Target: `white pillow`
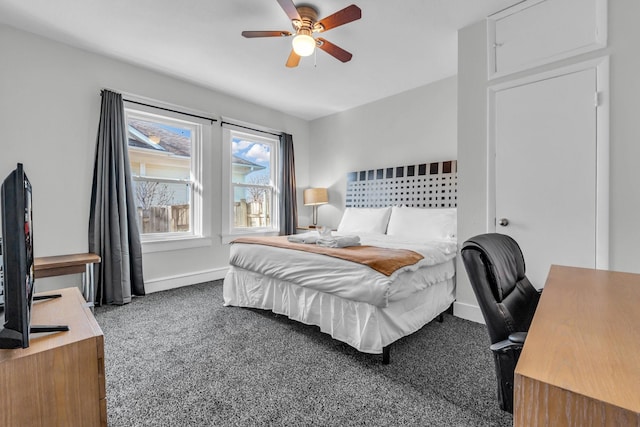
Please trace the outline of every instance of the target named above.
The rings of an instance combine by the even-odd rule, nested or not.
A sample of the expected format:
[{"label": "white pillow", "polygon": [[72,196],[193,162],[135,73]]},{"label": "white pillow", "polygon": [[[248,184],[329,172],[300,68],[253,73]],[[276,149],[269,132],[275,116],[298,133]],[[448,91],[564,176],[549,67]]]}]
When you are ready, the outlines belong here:
[{"label": "white pillow", "polygon": [[386,234],[390,235],[424,241],[437,240],[456,240],[457,218],[457,213],[456,208],[423,208],[401,207],[393,207],[392,210]]},{"label": "white pillow", "polygon": [[372,234],[385,234],[391,212],[390,206],[384,208],[346,208],[337,230],[337,234],[371,233]]}]

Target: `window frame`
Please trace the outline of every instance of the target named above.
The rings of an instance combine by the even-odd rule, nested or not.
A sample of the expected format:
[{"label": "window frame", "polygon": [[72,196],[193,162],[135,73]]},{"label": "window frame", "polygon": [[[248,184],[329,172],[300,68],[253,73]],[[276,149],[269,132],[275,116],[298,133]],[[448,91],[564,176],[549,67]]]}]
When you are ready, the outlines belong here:
[{"label": "window frame", "polygon": [[[192,138],[189,179],[179,179],[131,174],[133,180],[148,180],[156,182],[178,183],[183,182],[190,183],[190,231],[158,233],[144,233],[140,230],[143,253],[207,246],[211,244],[210,235],[210,227],[204,220],[207,209],[205,200],[203,159],[205,155],[205,141],[211,141],[211,122],[193,117],[187,112],[183,114],[165,109],[168,104],[149,105],[149,100],[144,99],[145,105],[140,105],[136,100],[124,101],[125,122],[128,130],[129,119],[138,119],[188,129],[192,132]],[[128,152],[137,148],[127,146]],[[181,108],[168,105],[174,109]]]},{"label": "window frame", "polygon": [[[239,127],[223,122],[223,190],[222,241],[227,244],[235,238],[242,236],[271,235],[278,235],[280,231],[279,220],[280,181],[279,174],[280,136],[265,132]],[[267,227],[235,227],[233,210],[234,196],[234,188],[238,185],[249,187],[260,187],[260,184],[252,184],[234,183],[232,176],[233,172],[232,165],[232,148],[233,140],[237,137],[257,143],[269,144],[272,148],[270,152],[270,184],[265,186],[272,189],[271,212],[271,225]]]}]

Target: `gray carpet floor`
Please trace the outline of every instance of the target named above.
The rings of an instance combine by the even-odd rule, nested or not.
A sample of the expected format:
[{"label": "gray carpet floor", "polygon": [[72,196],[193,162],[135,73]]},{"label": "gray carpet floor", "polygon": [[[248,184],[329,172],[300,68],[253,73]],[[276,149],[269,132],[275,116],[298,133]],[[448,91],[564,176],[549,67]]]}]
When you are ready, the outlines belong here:
[{"label": "gray carpet floor", "polygon": [[321,332],[317,327],[301,324],[267,311],[222,306],[222,281],[215,281],[152,294],[134,299],[129,305],[97,307],[94,314],[104,333],[108,422],[110,426],[212,426],[243,425],[310,426],[511,426],[513,417],[499,409],[496,397],[496,379],[485,326],[447,315],[442,323],[432,322],[417,332],[394,343],[391,350],[391,365],[381,365],[381,356],[361,353]]}]

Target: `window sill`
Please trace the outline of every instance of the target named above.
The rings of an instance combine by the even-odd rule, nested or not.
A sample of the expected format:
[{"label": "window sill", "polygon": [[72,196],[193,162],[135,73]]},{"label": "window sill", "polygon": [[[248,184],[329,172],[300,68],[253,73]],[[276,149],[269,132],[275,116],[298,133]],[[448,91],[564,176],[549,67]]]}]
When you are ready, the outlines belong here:
[{"label": "window sill", "polygon": [[142,254],[149,253],[170,251],[202,247],[211,246],[212,242],[211,238],[202,236],[191,236],[185,237],[162,240],[154,240],[142,241]]},{"label": "window sill", "polygon": [[271,231],[260,231],[240,233],[221,235],[223,245],[224,244],[227,244],[233,241],[234,239],[242,237],[268,236],[275,236],[279,235],[279,230],[275,230]]}]

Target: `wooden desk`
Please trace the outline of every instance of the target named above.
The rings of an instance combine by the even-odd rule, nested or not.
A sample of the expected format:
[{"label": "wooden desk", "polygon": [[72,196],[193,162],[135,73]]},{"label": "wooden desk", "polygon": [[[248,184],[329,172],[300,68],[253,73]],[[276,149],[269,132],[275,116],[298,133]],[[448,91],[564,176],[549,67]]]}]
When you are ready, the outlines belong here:
[{"label": "wooden desk", "polygon": [[82,253],[80,254],[74,254],[44,257],[36,257],[34,260],[34,275],[36,279],[62,275],[82,273],[82,287],[86,302],[87,300],[92,308],[95,297],[94,272],[93,265],[101,262],[101,257],[93,253]]},{"label": "wooden desk", "polygon": [[640,275],[636,274],[557,266],[552,266],[521,355],[515,370],[514,426],[640,426]]},{"label": "wooden desk", "polygon": [[74,287],[45,293],[62,293],[62,298],[33,302],[31,324],[67,324],[70,330],[66,332],[30,335],[30,345],[27,349],[0,350],[0,426],[107,426],[104,363],[104,341],[102,332],[78,289]]}]

